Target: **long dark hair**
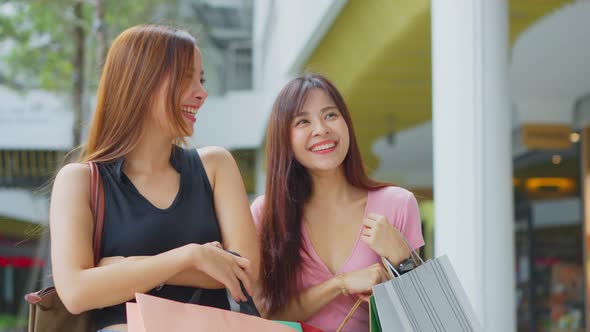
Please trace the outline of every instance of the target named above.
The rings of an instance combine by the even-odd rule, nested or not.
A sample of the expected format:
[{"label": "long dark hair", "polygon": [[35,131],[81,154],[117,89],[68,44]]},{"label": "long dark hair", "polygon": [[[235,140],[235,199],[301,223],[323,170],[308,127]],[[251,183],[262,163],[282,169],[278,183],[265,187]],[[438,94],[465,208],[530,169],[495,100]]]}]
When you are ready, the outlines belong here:
[{"label": "long dark hair", "polygon": [[310,196],[313,183],[305,168],[295,159],[290,140],[291,121],[301,109],[309,92],[313,89],[321,89],[331,97],[348,126],[350,141],[348,152],[343,162],[345,177],[350,184],[356,187],[369,190],[385,187],[390,184],[373,181],[368,177],[364,168],[360,152],[354,133],[351,117],[342,96],[328,79],[318,74],[307,74],[292,80],[282,89],[274,103],[267,131],[267,175],[265,196],[262,217],[262,297],[264,306],[268,309],[270,314],[282,309],[294,294],[297,286],[301,260],[300,250],[302,236],[301,232],[303,208]]}]

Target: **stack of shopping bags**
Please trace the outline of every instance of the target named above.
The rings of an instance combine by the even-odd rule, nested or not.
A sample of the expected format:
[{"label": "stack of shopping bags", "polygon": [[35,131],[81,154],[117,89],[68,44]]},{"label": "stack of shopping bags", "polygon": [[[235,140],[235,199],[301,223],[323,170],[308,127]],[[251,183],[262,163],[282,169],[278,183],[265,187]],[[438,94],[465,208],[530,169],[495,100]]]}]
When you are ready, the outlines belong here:
[{"label": "stack of shopping bags", "polygon": [[268,331],[285,332],[321,332],[321,331],[300,323],[290,322],[277,322],[250,315],[194,304],[182,303],[144,294],[136,293],[136,303],[129,302],[126,304],[127,310],[128,332],[170,332],[183,331],[224,332],[229,331],[252,332]]},{"label": "stack of shopping bags", "polygon": [[[370,298],[370,332],[437,332],[442,331],[465,332],[481,332],[482,328],[453,268],[447,255],[424,262],[412,249],[414,257],[418,257],[422,264],[416,268],[402,275],[384,258],[384,264],[394,278],[373,287],[373,294]],[[288,332],[322,332],[302,323],[271,321],[255,316],[198,305],[177,302],[143,294],[136,294],[136,303],[127,303],[128,332],[208,331],[231,331],[252,332],[265,331]],[[342,322],[341,329],[346,323],[346,319]],[[350,316],[358,306],[351,310]]]}]

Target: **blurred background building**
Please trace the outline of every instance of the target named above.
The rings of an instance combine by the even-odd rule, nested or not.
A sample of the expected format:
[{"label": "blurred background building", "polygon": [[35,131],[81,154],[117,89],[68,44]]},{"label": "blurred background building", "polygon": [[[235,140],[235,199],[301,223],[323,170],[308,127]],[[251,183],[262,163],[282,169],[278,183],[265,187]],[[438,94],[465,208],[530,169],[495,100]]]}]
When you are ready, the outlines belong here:
[{"label": "blurred background building", "polygon": [[[199,37],[210,97],[199,114],[192,143],[196,146],[219,145],[230,149],[237,159],[250,197],[263,193],[265,181],[265,133],[272,102],[284,83],[301,72],[312,71],[327,75],[342,92],[352,112],[357,135],[367,168],[374,178],[393,182],[413,190],[419,199],[427,245],[424,251],[426,257],[448,254],[487,331],[583,331],[588,329],[588,234],[590,230],[590,204],[587,184],[590,155],[590,0],[457,0],[452,2],[417,0],[189,0],[122,5],[104,0],[104,18],[96,14],[100,6],[90,5],[81,12],[87,22],[84,46],[86,83],[82,93],[82,121],[91,112],[99,59],[100,32],[108,27],[107,42],[126,26],[146,22],[170,22],[192,28]],[[31,0],[28,8],[17,1],[0,4],[0,58],[0,136],[0,310],[14,326],[12,318],[27,316],[21,294],[47,283],[47,233],[35,226],[47,224],[47,194],[42,188],[64,156],[76,143],[76,84],[53,85],[17,66],[26,53],[19,53],[19,39],[6,22],[33,19],[38,1]],[[40,45],[61,36],[37,34],[33,41]]]}]

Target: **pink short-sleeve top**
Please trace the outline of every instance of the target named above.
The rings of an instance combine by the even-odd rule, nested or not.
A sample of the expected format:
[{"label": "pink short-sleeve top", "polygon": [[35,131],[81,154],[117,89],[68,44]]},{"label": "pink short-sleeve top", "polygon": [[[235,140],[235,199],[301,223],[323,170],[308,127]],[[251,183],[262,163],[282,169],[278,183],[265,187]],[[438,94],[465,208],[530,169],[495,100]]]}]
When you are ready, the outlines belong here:
[{"label": "pink short-sleeve top", "polygon": [[[368,192],[365,214],[374,213],[385,216],[389,222],[406,237],[410,245],[416,250],[424,245],[421,227],[421,221],[417,201],[412,193],[400,187],[390,186]],[[335,276],[327,267],[314,249],[303,222],[302,224],[302,247],[300,251],[302,256],[300,276],[300,290],[306,289],[329,280]],[[352,296],[340,296],[304,322],[328,332],[336,330],[357,300]],[[373,251],[367,244],[360,239],[361,229],[360,230],[355,244],[351,253],[337,274],[361,269],[381,261],[380,256]],[[369,331],[369,312],[367,303],[363,303],[346,324],[342,331],[359,332]],[[251,209],[258,233],[260,234],[262,213],[264,202],[264,196],[260,196],[251,204]]]}]

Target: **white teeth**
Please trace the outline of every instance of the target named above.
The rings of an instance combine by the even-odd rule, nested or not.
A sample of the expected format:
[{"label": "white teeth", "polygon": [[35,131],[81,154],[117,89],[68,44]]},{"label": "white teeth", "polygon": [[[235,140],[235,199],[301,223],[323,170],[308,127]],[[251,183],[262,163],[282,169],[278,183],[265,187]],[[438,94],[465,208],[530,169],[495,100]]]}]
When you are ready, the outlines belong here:
[{"label": "white teeth", "polygon": [[328,149],[335,147],[335,143],[328,143],[330,144],[325,144],[317,146],[312,149],[313,152],[316,152]]},{"label": "white teeth", "polygon": [[182,106],[181,109],[181,111],[193,114],[196,114],[197,110],[197,108],[185,106]]}]

